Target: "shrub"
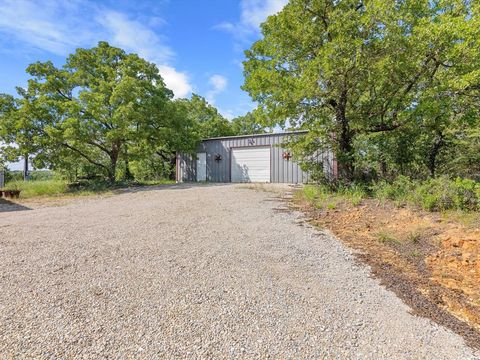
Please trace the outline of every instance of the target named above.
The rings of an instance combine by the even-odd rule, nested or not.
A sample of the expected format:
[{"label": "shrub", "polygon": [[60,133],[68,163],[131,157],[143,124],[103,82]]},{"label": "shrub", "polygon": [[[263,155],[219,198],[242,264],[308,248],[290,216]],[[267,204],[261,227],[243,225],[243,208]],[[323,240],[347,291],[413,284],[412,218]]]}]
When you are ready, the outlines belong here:
[{"label": "shrub", "polygon": [[5,171],[5,181],[6,183],[10,182],[21,181],[23,180],[23,172],[21,171],[11,171],[7,169],[7,171]]},{"label": "shrub", "polygon": [[443,177],[434,179],[430,179],[419,185],[416,194],[419,204],[424,208],[431,211],[435,210],[439,211],[455,209],[453,210],[475,211],[480,210],[480,184],[474,180],[458,178],[453,180]]},{"label": "shrub", "polygon": [[480,210],[480,184],[470,179],[463,179],[459,178],[452,180],[444,177],[433,179],[429,179],[418,186],[417,193],[418,202],[426,209],[432,211],[436,210],[439,211],[454,209],[458,210],[471,211]]},{"label": "shrub", "polygon": [[325,205],[326,200],[338,198],[342,198],[348,200],[355,206],[359,205],[364,199],[370,196],[384,200],[392,200],[399,205],[411,204],[419,206],[429,211],[459,210],[466,211],[480,211],[480,183],[470,179],[459,178],[452,180],[446,177],[442,177],[420,181],[415,181],[405,176],[399,176],[393,182],[381,181],[373,184],[369,187],[362,183],[342,184],[338,182],[334,188],[324,185],[315,186],[311,185],[305,186],[303,190],[303,196],[309,201],[320,207]]},{"label": "shrub", "polygon": [[426,210],[433,211],[437,211],[450,209],[454,207],[453,194],[451,185],[449,180],[445,178],[438,178],[434,179],[430,179],[418,184],[415,193],[415,202]]},{"label": "shrub", "polygon": [[30,172],[29,180],[32,181],[37,181],[50,180],[55,179],[55,176],[53,172],[52,171],[44,170],[35,170]]},{"label": "shrub", "polygon": [[400,204],[404,204],[410,201],[414,192],[416,185],[411,179],[405,176],[399,176],[392,182],[382,181],[374,184],[371,189],[375,197],[384,200],[393,200]]},{"label": "shrub", "polygon": [[454,198],[455,208],[463,210],[480,210],[480,184],[473,180],[467,179],[458,178],[453,182],[454,190]]},{"label": "shrub", "polygon": [[394,201],[398,204],[404,204],[408,203],[420,206],[425,209],[431,211],[441,211],[453,209],[459,210],[472,211],[480,210],[480,183],[470,179],[465,179],[459,178],[452,180],[446,177],[442,177],[420,181],[413,181],[409,178],[404,176],[400,176],[392,182],[381,181],[371,186],[373,195],[378,198],[384,200],[388,199]]}]

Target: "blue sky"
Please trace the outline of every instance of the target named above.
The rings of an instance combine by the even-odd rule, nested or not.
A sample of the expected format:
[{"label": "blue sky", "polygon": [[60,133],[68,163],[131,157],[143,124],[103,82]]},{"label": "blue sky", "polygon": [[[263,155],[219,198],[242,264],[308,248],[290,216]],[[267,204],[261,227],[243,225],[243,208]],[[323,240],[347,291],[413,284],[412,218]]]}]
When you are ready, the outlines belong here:
[{"label": "blue sky", "polygon": [[135,52],[148,60],[156,63],[168,87],[174,91],[176,97],[189,97],[192,92],[204,96],[219,109],[222,114],[228,118],[244,114],[254,107],[248,95],[239,88],[243,82],[242,64],[243,53],[259,36],[259,25],[267,16],[280,11],[288,0],[153,0],[133,1],[119,0],[113,1],[67,0],[0,0],[0,92],[15,93],[15,86],[25,86],[28,77],[24,70],[31,62],[51,60],[58,66],[62,65],[67,55],[78,47],[91,48],[99,41],[104,40],[129,52]]}]

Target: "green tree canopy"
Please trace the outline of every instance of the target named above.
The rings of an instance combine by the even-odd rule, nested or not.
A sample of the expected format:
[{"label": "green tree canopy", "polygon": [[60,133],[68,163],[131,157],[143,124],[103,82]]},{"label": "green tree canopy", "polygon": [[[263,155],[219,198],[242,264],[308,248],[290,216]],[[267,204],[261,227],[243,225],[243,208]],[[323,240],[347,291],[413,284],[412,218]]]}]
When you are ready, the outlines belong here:
[{"label": "green tree canopy", "polygon": [[262,121],[252,112],[250,112],[245,115],[236,117],[231,122],[232,131],[236,135],[241,135],[258,134],[267,133],[265,126],[262,125]]},{"label": "green tree canopy", "polygon": [[193,94],[191,99],[181,99],[177,100],[177,104],[181,109],[185,117],[195,125],[197,129],[192,129],[189,135],[193,138],[198,140],[207,138],[234,135],[230,122],[220,114],[216,108],[210,104],[201,96]]},{"label": "green tree canopy", "polygon": [[104,42],[100,42],[97,47],[89,49],[77,49],[75,53],[70,55],[62,68],[57,68],[50,62],[38,62],[28,66],[27,71],[32,77],[28,82],[27,89],[18,89],[20,98],[16,100],[2,96],[1,118],[4,137],[9,143],[16,143],[21,151],[35,154],[37,163],[53,168],[60,167],[77,160],[82,161],[106,176],[112,182],[117,179],[117,166],[119,159],[124,158],[128,162],[129,152],[139,157],[147,147],[155,144],[154,149],[187,146],[182,135],[187,125],[181,119],[172,101],[173,94],[165,85],[157,67],[134,54],[129,54]]},{"label": "green tree canopy", "polygon": [[[419,130],[420,112],[424,117],[428,107],[423,104],[432,100],[432,91],[446,95],[450,92],[461,93],[472,91],[479,83],[479,6],[477,2],[454,0],[429,1],[425,0],[340,0],[291,0],[279,14],[269,17],[262,27],[263,38],[255,43],[246,53],[244,88],[268,115],[267,126],[284,125],[287,121],[295,126],[310,129],[336,152],[341,175],[348,180],[354,176],[356,157],[361,155],[355,145],[367,139],[368,145],[363,149],[372,148],[372,138],[401,131],[408,126]],[[435,115],[428,113],[431,122],[439,120]],[[448,113],[441,116],[455,121]],[[381,153],[379,141],[374,147]]]}]

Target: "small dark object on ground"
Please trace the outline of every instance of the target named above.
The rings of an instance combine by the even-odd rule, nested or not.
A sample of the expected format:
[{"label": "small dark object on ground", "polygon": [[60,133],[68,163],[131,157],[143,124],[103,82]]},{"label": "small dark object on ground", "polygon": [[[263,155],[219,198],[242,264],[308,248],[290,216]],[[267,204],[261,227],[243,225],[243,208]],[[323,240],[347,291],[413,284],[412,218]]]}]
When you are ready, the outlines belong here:
[{"label": "small dark object on ground", "polygon": [[19,198],[19,197],[21,190],[1,190],[0,193],[0,197],[11,198]]},{"label": "small dark object on ground", "polygon": [[87,186],[88,184],[88,182],[84,181],[77,181],[73,183],[70,183],[67,185],[70,190],[78,190]]}]

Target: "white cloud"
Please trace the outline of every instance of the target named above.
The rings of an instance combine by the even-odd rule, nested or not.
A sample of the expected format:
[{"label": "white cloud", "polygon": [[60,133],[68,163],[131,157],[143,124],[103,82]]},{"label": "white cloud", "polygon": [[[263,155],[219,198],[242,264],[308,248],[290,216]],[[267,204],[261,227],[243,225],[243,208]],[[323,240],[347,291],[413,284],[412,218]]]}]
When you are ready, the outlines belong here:
[{"label": "white cloud", "polygon": [[128,18],[125,14],[114,11],[102,11],[97,17],[98,22],[106,29],[113,45],[118,46],[126,50],[135,51],[140,56],[160,64],[170,59],[173,55],[173,51],[167,46],[163,44],[159,36],[147,27],[139,22]]},{"label": "white cloud", "polygon": [[[124,49],[138,53],[142,57],[157,64],[159,71],[168,87],[173,91],[176,97],[184,97],[190,94],[192,89],[187,73],[177,71],[174,67],[170,66],[168,62],[174,55],[173,51],[167,46],[163,44],[162,39],[153,31],[141,23],[137,21],[129,19],[126,15],[113,11],[105,11],[98,17],[98,21],[109,31],[112,44],[120,47]],[[154,20],[158,23],[158,17]]]},{"label": "white cloud", "polygon": [[209,103],[214,104],[216,95],[220,94],[221,93],[226,89],[228,82],[227,78],[223,76],[218,74],[215,74],[210,77],[208,82],[211,87],[211,88],[207,93],[207,94],[206,98]]},{"label": "white cloud", "polygon": [[189,81],[188,75],[184,72],[179,72],[174,68],[170,66],[166,65],[159,65],[159,70],[168,88],[172,90],[177,98],[185,97],[189,95],[192,91],[192,86]]},{"label": "white cloud", "polygon": [[[80,11],[78,2],[58,2],[47,0],[42,2],[19,0],[0,0],[0,32],[10,37],[18,40],[35,48],[47,51],[57,55],[64,55],[73,48],[88,41],[93,35],[89,29],[84,27],[80,20],[83,18],[72,15]],[[84,12],[91,11],[85,6]]]},{"label": "white cloud", "polygon": [[265,21],[268,16],[275,14],[282,10],[284,6],[288,3],[288,0],[241,0],[241,23],[251,28],[258,29],[261,23]]},{"label": "white cloud", "polygon": [[[176,97],[183,97],[188,96],[192,89],[188,75],[175,69],[171,63],[174,56],[173,50],[165,44],[165,39],[151,29],[163,24],[161,18],[152,15],[149,19],[144,16],[140,19],[132,18],[123,13],[115,11],[99,6],[94,2],[86,0],[57,1],[53,0],[0,0],[0,35],[4,35],[3,40],[0,36],[0,48],[15,42],[18,48],[21,44],[27,45],[29,49],[33,48],[45,51],[56,55],[65,56],[79,47],[88,47],[95,46],[98,41],[104,40],[127,51],[137,53],[143,58],[156,63],[167,86],[174,91]],[[8,38],[14,40],[7,43]]]},{"label": "white cloud", "polygon": [[246,42],[251,36],[259,33],[260,28],[260,24],[266,20],[268,16],[273,15],[281,11],[288,2],[288,0],[240,0],[240,8],[241,12],[239,21],[235,23],[225,22],[218,24],[214,28],[224,30],[233,34],[239,42]]},{"label": "white cloud", "polygon": [[227,80],[225,77],[217,74],[214,75],[209,78],[209,83],[213,88],[214,90],[218,92],[222,92],[227,86],[228,81]]},{"label": "white cloud", "polygon": [[225,118],[228,120],[231,120],[236,117],[235,116],[234,111],[230,109],[226,109],[219,108],[217,107],[218,112]]}]

